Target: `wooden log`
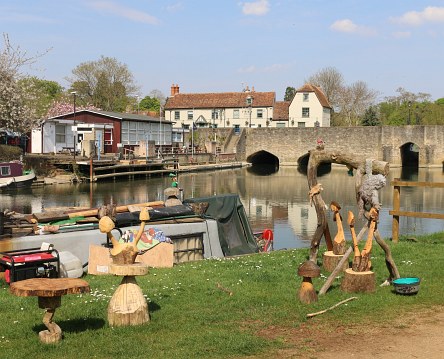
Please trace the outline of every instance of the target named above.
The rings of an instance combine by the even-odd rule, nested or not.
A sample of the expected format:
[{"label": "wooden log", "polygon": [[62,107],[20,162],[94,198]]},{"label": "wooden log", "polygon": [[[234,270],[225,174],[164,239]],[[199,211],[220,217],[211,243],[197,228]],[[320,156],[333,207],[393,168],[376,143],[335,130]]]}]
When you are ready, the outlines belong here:
[{"label": "wooden log", "polygon": [[77,278],[33,278],[11,283],[10,290],[11,293],[18,296],[60,297],[61,295],[70,294],[77,294],[89,292],[90,290],[89,284],[84,280]]},{"label": "wooden log", "polygon": [[[86,210],[60,211],[43,212],[39,213],[34,213],[33,216],[39,223],[43,223],[55,221],[68,219],[81,216],[86,217],[94,217],[98,215],[99,208],[93,208]],[[153,201],[149,202],[118,206],[116,208],[116,212],[119,213],[128,212],[129,210],[128,206],[149,207],[159,207],[164,206],[164,201]]]},{"label": "wooden log", "polygon": [[[342,258],[343,258],[344,254],[337,255],[332,251],[325,251],[323,255],[323,267],[325,271],[332,272],[337,267]],[[343,261],[340,268],[340,272],[346,270],[349,266],[349,265],[348,261]]]},{"label": "wooden log", "polygon": [[341,288],[344,292],[353,293],[361,292],[366,293],[371,293],[375,291],[375,274],[373,271],[357,272],[353,271],[350,267],[344,273],[344,277],[341,283]]},{"label": "wooden log", "polygon": [[[348,259],[354,248],[350,247],[349,247],[341,260],[333,271],[327,279],[323,286],[321,288],[319,292],[319,296],[325,294],[330,287],[337,275],[340,273],[342,266]],[[365,233],[367,227],[363,227],[359,233],[357,237],[358,242],[362,237]]]},{"label": "wooden log", "polygon": [[144,324],[150,320],[147,302],[143,295],[142,291],[138,285],[134,276],[125,276],[112,297],[108,306],[108,321],[110,326],[131,326]]},{"label": "wooden log", "polygon": [[138,262],[133,263],[135,264],[128,265],[110,264],[109,268],[109,272],[112,274],[122,276],[135,276],[144,275],[148,274],[148,267],[146,264]]}]

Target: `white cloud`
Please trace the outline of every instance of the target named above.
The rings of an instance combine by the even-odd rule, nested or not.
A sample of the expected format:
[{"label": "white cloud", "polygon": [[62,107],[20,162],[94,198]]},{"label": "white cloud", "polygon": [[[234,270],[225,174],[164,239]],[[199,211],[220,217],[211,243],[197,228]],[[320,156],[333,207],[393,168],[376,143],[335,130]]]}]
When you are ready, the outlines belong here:
[{"label": "white cloud", "polygon": [[376,34],[375,30],[372,29],[368,27],[362,26],[355,24],[352,20],[348,19],[341,19],[343,20],[338,20],[333,23],[330,27],[332,30],[340,32],[356,34],[365,35],[374,35]]},{"label": "white cloud", "polygon": [[183,4],[180,2],[174,4],[166,6],[167,11],[171,12],[175,12],[183,10],[184,8]]},{"label": "white cloud", "polygon": [[392,17],[391,20],[396,23],[417,26],[421,25],[425,23],[438,22],[444,22],[444,7],[433,7],[429,6],[431,7],[426,7],[422,12],[412,11],[408,12],[399,17]]},{"label": "white cloud", "polygon": [[100,11],[108,12],[109,13],[123,17],[132,21],[145,23],[155,25],[159,23],[159,20],[155,17],[144,12],[136,10],[126,7],[122,6],[110,1],[94,1],[90,3],[92,7]]},{"label": "white cloud", "polygon": [[391,35],[395,38],[401,39],[402,38],[407,38],[411,37],[411,32],[409,31],[397,31],[399,32],[395,32]]},{"label": "white cloud", "polygon": [[270,9],[269,1],[267,0],[258,0],[258,1],[246,3],[242,3],[242,12],[246,15],[255,15],[260,16],[264,15],[268,13]]}]

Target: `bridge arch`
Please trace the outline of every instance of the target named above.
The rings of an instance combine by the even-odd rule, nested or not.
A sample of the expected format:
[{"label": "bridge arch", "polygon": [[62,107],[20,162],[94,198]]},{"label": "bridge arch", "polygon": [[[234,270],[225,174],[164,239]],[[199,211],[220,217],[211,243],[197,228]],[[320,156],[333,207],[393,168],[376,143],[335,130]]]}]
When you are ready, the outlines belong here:
[{"label": "bridge arch", "polygon": [[407,142],[400,147],[400,151],[401,163],[402,167],[413,167],[418,168],[419,166],[419,146],[416,144],[412,142]]},{"label": "bridge arch", "polygon": [[264,150],[261,150],[249,155],[246,160],[254,166],[255,165],[271,165],[277,168],[279,167],[279,158],[273,154],[269,152]]}]

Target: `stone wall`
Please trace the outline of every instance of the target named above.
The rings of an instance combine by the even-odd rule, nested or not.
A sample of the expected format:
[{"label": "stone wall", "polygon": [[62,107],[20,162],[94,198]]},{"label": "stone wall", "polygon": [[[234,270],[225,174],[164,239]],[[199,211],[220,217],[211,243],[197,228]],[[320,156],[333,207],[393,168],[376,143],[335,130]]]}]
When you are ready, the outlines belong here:
[{"label": "stone wall", "polygon": [[444,126],[396,126],[368,127],[359,127],[285,128],[250,128],[246,129],[245,157],[241,160],[245,160],[250,156],[259,151],[266,151],[278,157],[281,165],[297,165],[297,161],[308,154],[308,151],[315,148],[317,139],[324,139],[326,149],[353,153],[360,157],[367,158],[373,158],[389,162],[392,167],[401,166],[401,146],[411,142],[419,147],[419,166],[442,166],[444,159]]}]

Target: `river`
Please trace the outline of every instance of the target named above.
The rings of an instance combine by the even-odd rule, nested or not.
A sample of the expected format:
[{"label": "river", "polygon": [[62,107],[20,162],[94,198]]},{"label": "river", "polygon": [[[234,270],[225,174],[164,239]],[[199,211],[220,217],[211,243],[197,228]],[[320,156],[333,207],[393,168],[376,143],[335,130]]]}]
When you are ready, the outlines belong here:
[{"label": "river", "polygon": [[[257,231],[269,228],[273,230],[275,239],[274,249],[309,247],[312,236],[316,228],[317,219],[315,209],[309,205],[307,176],[294,167],[282,167],[275,173],[257,170],[252,167],[245,168],[181,174],[178,179],[180,187],[184,188],[184,197],[203,197],[217,194],[234,193],[239,194],[253,229]],[[99,207],[112,201],[118,205],[151,201],[164,199],[163,190],[170,185],[170,178],[161,178],[127,180],[93,183],[47,185],[15,193],[0,193],[0,210],[11,209],[23,213],[40,212],[51,207],[73,206],[80,207]],[[357,219],[358,213],[354,191],[355,177],[349,176],[345,167],[335,165],[324,174],[318,174],[318,182],[323,184],[322,197],[327,204],[334,200],[342,206],[341,213],[345,223],[348,210],[354,211],[357,231],[362,227],[363,222]],[[391,179],[398,178],[414,181],[444,182],[444,174],[442,169],[434,168],[409,171],[400,168],[390,170],[386,186],[378,193],[382,206],[378,228],[384,238],[391,238],[392,218],[388,212],[392,207],[393,189],[390,185]],[[439,213],[443,213],[444,189],[428,189],[408,187],[401,187],[401,210]],[[438,220],[407,217],[400,217],[400,235],[416,236],[422,234],[444,231],[444,220]],[[336,232],[336,225],[329,215],[329,226],[333,237]],[[348,240],[350,235],[344,222],[344,230]]]}]

